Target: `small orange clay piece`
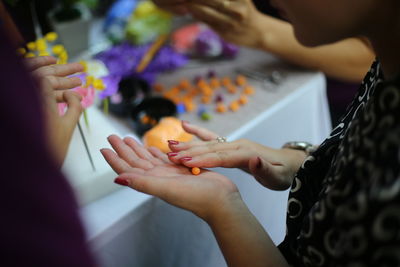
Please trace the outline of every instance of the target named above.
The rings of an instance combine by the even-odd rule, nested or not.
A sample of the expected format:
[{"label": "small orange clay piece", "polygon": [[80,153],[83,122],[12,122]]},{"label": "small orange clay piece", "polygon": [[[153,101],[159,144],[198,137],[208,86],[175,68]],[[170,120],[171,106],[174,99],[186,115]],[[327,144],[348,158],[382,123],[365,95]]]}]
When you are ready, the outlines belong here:
[{"label": "small orange clay piece", "polygon": [[229,106],[230,110],[235,112],[236,111],[239,109],[239,103],[236,101],[232,101],[230,105]]},{"label": "small orange clay piece", "polygon": [[232,84],[231,79],[228,77],[224,77],[222,80],[222,85],[226,87],[227,87]]},{"label": "small orange clay piece", "polygon": [[145,115],[141,118],[141,122],[144,124],[148,124],[150,121],[150,120],[149,116]]},{"label": "small orange clay piece", "polygon": [[222,113],[226,112],[227,108],[226,107],[223,103],[218,103],[216,109],[217,112]]},{"label": "small orange clay piece", "polygon": [[232,84],[231,84],[227,86],[227,89],[229,93],[234,94],[237,92],[237,88]]},{"label": "small orange clay piece", "polygon": [[211,101],[211,97],[209,96],[204,95],[201,99],[201,102],[204,104],[209,104]]},{"label": "small orange clay piece", "polygon": [[210,80],[210,84],[211,88],[215,89],[220,87],[221,85],[219,80],[217,79],[219,78],[211,78]]},{"label": "small orange clay piece", "polygon": [[176,140],[180,142],[187,142],[192,140],[193,136],[184,131],[182,127],[181,122],[179,119],[172,117],[165,117],[155,126],[150,130],[145,133],[143,137],[143,142],[146,147],[150,147],[153,146],[158,148],[165,153],[170,151],[167,140]]},{"label": "small orange clay piece", "polygon": [[186,89],[184,90],[190,89],[191,85],[189,81],[186,79],[182,79],[179,84],[179,87],[182,89]]},{"label": "small orange clay piece", "polygon": [[200,168],[196,167],[193,167],[191,170],[191,171],[193,175],[197,175],[200,174],[201,171]]},{"label": "small orange clay piece", "polygon": [[161,92],[165,90],[165,88],[162,84],[156,83],[152,85],[154,86],[153,87],[156,92]]},{"label": "small orange clay piece", "polygon": [[245,78],[244,76],[239,74],[238,76],[237,74],[236,80],[236,84],[239,86],[244,86],[247,82],[246,76]]},{"label": "small orange clay piece", "polygon": [[207,82],[203,79],[199,79],[199,80],[196,85],[200,88],[202,88],[204,86],[208,86]]},{"label": "small orange clay piece", "polygon": [[246,104],[248,102],[248,98],[244,95],[241,95],[239,99],[238,98],[238,102],[242,105]]},{"label": "small orange clay piece", "polygon": [[184,101],[185,109],[189,112],[190,112],[194,110],[196,106],[195,105],[193,101],[191,100],[186,100]]},{"label": "small orange clay piece", "polygon": [[248,86],[245,87],[243,91],[244,94],[251,95],[255,93],[253,92],[255,92],[253,87],[248,85]]},{"label": "small orange clay piece", "polygon": [[203,86],[201,89],[202,94],[205,96],[211,96],[213,93],[213,91],[210,86]]},{"label": "small orange clay piece", "polygon": [[149,123],[153,126],[157,124],[157,121],[154,119],[150,119]]}]

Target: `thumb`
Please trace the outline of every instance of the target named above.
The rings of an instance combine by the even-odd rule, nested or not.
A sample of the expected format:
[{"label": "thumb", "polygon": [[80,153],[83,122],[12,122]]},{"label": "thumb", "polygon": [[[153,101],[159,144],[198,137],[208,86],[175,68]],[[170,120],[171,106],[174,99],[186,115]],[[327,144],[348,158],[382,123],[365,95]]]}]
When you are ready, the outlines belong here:
[{"label": "thumb", "polygon": [[258,157],[253,157],[249,159],[248,167],[250,172],[255,178],[259,183],[268,188],[274,190],[282,190],[280,180],[280,176],[276,168],[278,168],[281,166],[275,166],[267,161],[262,159],[261,157],[257,156]]}]

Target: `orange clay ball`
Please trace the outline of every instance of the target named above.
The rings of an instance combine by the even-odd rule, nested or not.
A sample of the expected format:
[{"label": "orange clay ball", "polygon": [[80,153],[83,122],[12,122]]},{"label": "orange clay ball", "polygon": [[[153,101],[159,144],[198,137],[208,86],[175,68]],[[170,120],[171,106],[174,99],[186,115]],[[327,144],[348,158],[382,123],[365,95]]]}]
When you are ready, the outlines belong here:
[{"label": "orange clay ball", "polygon": [[217,112],[222,113],[226,112],[227,108],[226,107],[223,103],[218,103],[216,109]]},{"label": "orange clay ball", "polygon": [[210,80],[210,84],[211,88],[215,89],[220,87],[221,86],[220,81],[216,78],[211,78]]},{"label": "orange clay ball", "polygon": [[161,92],[165,90],[165,88],[162,84],[156,83],[152,85],[154,86],[153,87],[156,92]]},{"label": "orange clay ball", "polygon": [[244,94],[250,95],[254,94],[254,88],[251,86],[246,86],[243,91]]},{"label": "orange clay ball", "polygon": [[193,167],[191,170],[192,174],[195,175],[196,175],[200,174],[201,170],[200,172],[200,168],[196,167]]},{"label": "orange clay ball", "polygon": [[213,92],[211,88],[212,87],[206,86],[205,86],[201,88],[201,91],[204,96],[210,96],[214,93]]},{"label": "orange clay ball", "polygon": [[209,104],[211,101],[211,97],[209,96],[204,95],[201,99],[201,102],[204,104]]},{"label": "orange clay ball", "polygon": [[228,77],[224,77],[222,80],[222,85],[226,87],[232,84],[231,79]]},{"label": "orange clay ball", "polygon": [[239,105],[238,102],[234,101],[229,105],[230,110],[235,112],[236,111],[239,109]]},{"label": "orange clay ball", "polygon": [[196,85],[200,88],[202,88],[204,86],[208,86],[207,82],[203,79],[199,79],[199,80]]},{"label": "orange clay ball", "polygon": [[239,74],[238,76],[237,74],[236,80],[236,84],[240,86],[244,86],[247,82],[246,76],[245,78],[244,76]]},{"label": "orange clay ball", "polygon": [[189,100],[186,100],[184,101],[185,109],[189,112],[193,111],[196,107],[196,106],[193,101]]},{"label": "orange clay ball", "polygon": [[179,84],[179,87],[182,89],[190,89],[191,85],[190,82],[186,79],[182,79]]},{"label": "orange clay ball", "polygon": [[241,95],[238,101],[239,103],[239,104],[243,105],[247,103],[248,102],[248,98],[244,95]]},{"label": "orange clay ball", "polygon": [[235,94],[237,91],[237,89],[234,85],[230,84],[232,85],[228,85],[227,88],[228,92],[232,94]]}]

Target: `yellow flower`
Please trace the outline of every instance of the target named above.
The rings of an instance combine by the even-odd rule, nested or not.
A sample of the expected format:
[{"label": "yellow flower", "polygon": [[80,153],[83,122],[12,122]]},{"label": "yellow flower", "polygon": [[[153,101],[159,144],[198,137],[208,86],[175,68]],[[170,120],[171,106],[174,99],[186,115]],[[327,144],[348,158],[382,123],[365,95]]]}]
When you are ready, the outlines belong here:
[{"label": "yellow flower", "polygon": [[86,78],[86,82],[85,86],[88,87],[92,85],[93,85],[94,79],[94,77],[92,76],[87,76]]},{"label": "yellow flower", "polygon": [[27,51],[26,50],[25,48],[18,48],[17,51],[18,54],[21,55],[25,55]]},{"label": "yellow flower", "polygon": [[25,54],[25,58],[32,58],[37,56],[33,53],[31,52],[30,52],[29,52]]},{"label": "yellow flower", "polygon": [[27,43],[27,48],[32,51],[35,50],[36,50],[36,43],[34,42],[31,42]]},{"label": "yellow flower", "polygon": [[65,51],[65,49],[63,45],[57,44],[59,45],[54,45],[52,49],[52,52],[56,55],[61,55],[61,53]]},{"label": "yellow flower", "polygon": [[83,61],[78,62],[83,66],[83,69],[84,67],[83,72],[87,72],[88,68],[87,62],[82,60]]},{"label": "yellow flower", "polygon": [[55,32],[50,32],[45,35],[45,39],[49,42],[53,42],[58,39],[58,34]]},{"label": "yellow flower", "polygon": [[93,82],[93,87],[98,90],[104,90],[105,88],[105,86],[102,80],[100,79],[95,79]]},{"label": "yellow flower", "polygon": [[45,40],[46,39],[40,38],[36,40],[36,49],[39,51],[46,51],[47,49],[47,44]]},{"label": "yellow flower", "polygon": [[39,56],[50,56],[50,54],[46,51],[40,51],[39,54]]}]

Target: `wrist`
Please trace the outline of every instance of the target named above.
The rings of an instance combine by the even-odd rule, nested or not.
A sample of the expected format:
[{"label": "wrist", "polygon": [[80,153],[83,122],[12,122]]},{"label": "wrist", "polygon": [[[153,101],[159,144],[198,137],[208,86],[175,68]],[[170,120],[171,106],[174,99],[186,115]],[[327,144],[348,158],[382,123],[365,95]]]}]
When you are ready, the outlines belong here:
[{"label": "wrist", "polygon": [[209,224],[211,228],[221,225],[225,224],[227,220],[231,220],[234,217],[241,213],[246,207],[241,197],[239,192],[235,192],[228,195],[221,201],[217,202],[213,205],[213,209],[209,210],[208,214],[206,216],[200,217]]}]

